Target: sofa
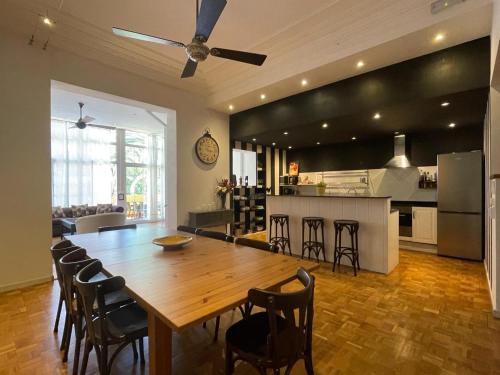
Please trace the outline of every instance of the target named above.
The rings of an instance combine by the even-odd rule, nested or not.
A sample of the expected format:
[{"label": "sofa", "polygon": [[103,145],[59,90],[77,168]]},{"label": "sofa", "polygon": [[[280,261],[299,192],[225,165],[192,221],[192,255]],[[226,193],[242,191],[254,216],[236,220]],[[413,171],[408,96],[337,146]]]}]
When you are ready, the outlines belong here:
[{"label": "sofa", "polygon": [[[62,219],[69,219],[73,222],[76,218],[74,214],[76,212],[79,218],[80,217],[91,215],[96,215],[99,206],[85,206],[85,210],[82,209],[83,206],[77,206],[60,208],[62,207],[54,207],[52,210],[52,233],[53,237],[61,237],[64,233],[68,233],[71,231],[64,227],[62,223]],[[120,206],[111,205],[111,211],[108,210],[107,212],[117,212],[122,213],[124,212],[124,208]],[[74,207],[78,207],[75,211]]]}]

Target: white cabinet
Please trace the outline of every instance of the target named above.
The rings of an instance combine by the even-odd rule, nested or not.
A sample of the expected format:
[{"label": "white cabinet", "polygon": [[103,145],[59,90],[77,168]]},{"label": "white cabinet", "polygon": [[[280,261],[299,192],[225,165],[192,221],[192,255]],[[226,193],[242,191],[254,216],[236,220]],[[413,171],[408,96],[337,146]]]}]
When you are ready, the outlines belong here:
[{"label": "white cabinet", "polygon": [[412,241],[416,242],[432,244],[437,244],[437,209],[434,207],[412,207],[412,214],[413,218],[412,225]]}]

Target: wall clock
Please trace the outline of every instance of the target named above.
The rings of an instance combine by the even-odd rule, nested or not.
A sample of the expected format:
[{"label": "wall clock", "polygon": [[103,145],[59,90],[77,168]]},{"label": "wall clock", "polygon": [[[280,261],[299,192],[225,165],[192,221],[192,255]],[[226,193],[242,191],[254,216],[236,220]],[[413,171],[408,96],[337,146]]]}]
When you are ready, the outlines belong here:
[{"label": "wall clock", "polygon": [[219,154],[219,148],[218,144],[215,139],[211,135],[209,129],[206,129],[204,134],[196,142],[195,147],[197,156],[200,161],[206,164],[213,164],[217,161]]}]

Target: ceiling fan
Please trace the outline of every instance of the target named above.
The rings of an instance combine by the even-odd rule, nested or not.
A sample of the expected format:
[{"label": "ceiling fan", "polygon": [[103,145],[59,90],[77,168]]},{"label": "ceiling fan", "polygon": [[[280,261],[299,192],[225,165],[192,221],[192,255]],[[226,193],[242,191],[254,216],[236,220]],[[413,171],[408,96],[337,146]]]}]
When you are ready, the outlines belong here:
[{"label": "ceiling fan", "polygon": [[112,28],[114,34],[124,37],[171,46],[184,48],[188,57],[188,59],[180,78],[192,77],[196,70],[198,62],[201,62],[207,59],[208,55],[260,66],[265,60],[267,56],[265,55],[234,50],[219,48],[210,48],[205,45],[227,2],[226,0],[203,0],[200,9],[199,4],[199,0],[196,0],[196,31],[191,43],[187,44],[180,42],[140,33],[116,27]]},{"label": "ceiling fan", "polygon": [[80,118],[75,122],[75,126],[71,127],[74,128],[85,129],[87,125],[91,122],[95,120],[95,118],[88,116],[86,116],[82,118],[82,109],[84,105],[84,103],[80,102],[78,104],[80,108]]}]

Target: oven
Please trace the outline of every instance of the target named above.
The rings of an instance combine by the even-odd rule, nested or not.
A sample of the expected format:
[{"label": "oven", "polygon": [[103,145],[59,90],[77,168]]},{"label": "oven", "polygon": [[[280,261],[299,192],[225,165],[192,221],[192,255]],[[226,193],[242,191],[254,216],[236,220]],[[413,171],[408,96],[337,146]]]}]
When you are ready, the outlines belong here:
[{"label": "oven", "polygon": [[399,210],[399,236],[406,237],[412,237],[412,222],[413,218],[412,213],[412,206],[401,206],[393,205],[392,208],[398,210]]}]

